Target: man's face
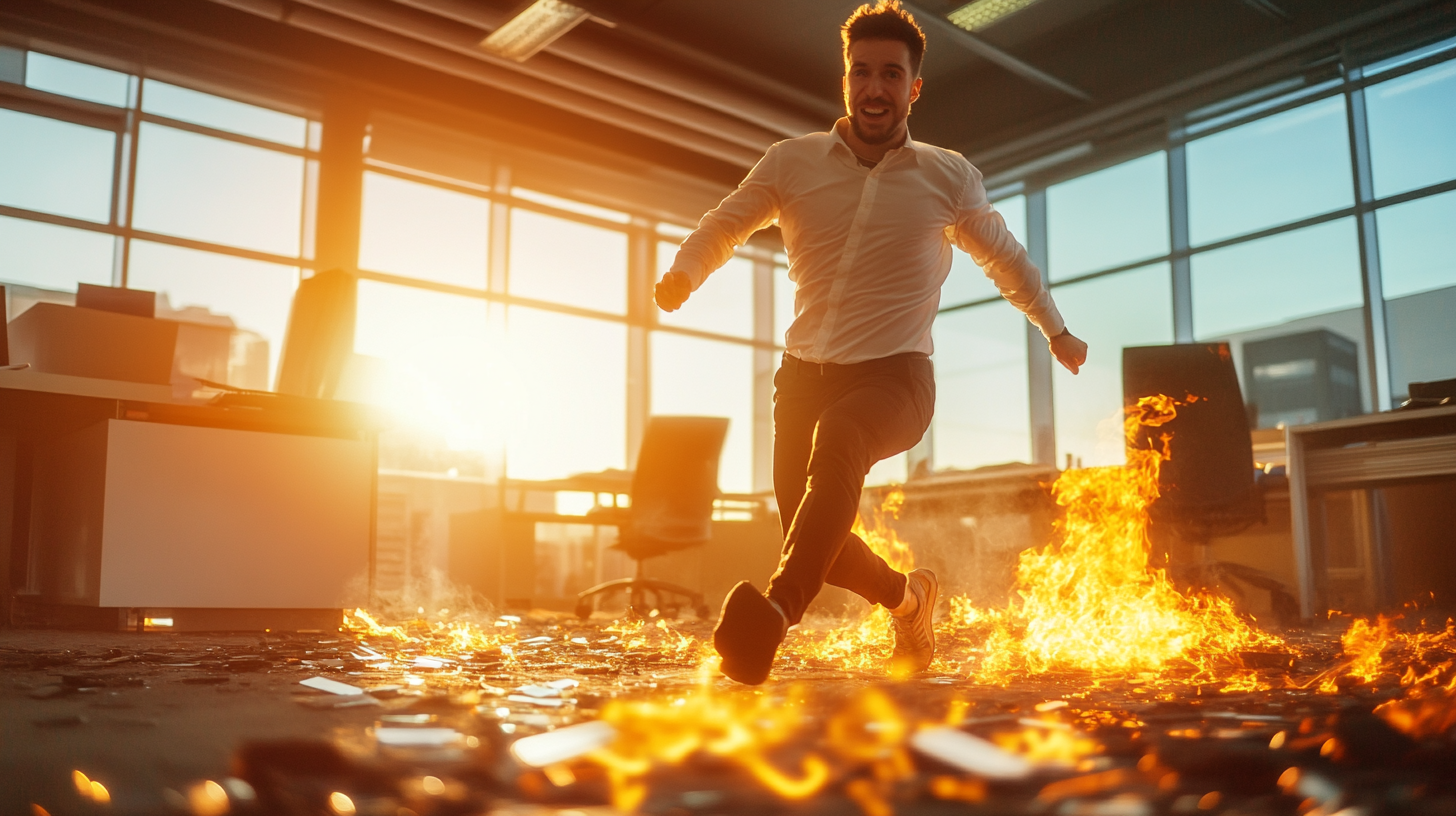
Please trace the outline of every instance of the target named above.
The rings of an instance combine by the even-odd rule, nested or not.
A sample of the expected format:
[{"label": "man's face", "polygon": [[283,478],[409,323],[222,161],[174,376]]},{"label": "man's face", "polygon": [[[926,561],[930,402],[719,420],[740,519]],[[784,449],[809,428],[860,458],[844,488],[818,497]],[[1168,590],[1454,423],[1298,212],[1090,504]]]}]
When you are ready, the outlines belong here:
[{"label": "man's face", "polygon": [[843,84],[847,112],[854,134],[867,144],[879,145],[902,135],[902,126],[920,92],[921,80],[912,74],[909,50],[906,44],[897,40],[865,39],[850,44]]}]

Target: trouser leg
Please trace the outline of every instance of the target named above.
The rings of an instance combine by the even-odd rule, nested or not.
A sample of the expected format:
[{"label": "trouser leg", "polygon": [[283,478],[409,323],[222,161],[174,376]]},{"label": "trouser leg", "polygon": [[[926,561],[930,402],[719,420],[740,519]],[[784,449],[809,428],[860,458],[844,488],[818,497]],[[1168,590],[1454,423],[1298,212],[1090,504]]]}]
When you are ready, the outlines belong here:
[{"label": "trouser leg", "polygon": [[[782,373],[775,405],[775,487],[786,532],[784,552],[768,592],[795,624],[826,582],[852,590],[870,602],[894,606],[903,596],[905,578],[851,533],[865,476],[874,462],[911,448],[923,435],[933,410],[934,388],[929,361],[922,358],[899,361],[863,375],[838,378]],[[797,504],[790,520],[787,512]]]}]

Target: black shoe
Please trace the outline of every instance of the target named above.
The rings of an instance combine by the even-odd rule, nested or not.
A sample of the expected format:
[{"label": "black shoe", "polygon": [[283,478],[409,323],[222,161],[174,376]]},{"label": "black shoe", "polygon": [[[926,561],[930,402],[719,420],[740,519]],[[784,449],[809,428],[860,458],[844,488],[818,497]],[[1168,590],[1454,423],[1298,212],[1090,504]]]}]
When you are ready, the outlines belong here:
[{"label": "black shoe", "polygon": [[748,581],[742,581],[732,589],[725,600],[719,620],[714,632],[714,646],[721,657],[721,672],[739,682],[751,685],[762,684],[769,675],[777,649],[783,640],[787,629],[787,621],[783,613]]}]

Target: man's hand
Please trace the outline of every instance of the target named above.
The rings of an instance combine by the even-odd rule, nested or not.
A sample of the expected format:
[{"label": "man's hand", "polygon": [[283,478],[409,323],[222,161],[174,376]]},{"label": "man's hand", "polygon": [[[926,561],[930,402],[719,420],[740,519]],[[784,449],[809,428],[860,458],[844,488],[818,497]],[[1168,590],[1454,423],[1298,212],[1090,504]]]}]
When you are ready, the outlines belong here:
[{"label": "man's hand", "polygon": [[690,279],[684,272],[670,271],[655,285],[655,300],[657,305],[666,312],[676,311],[688,298],[692,290]]},{"label": "man's hand", "polygon": [[1068,370],[1075,375],[1086,361],[1088,345],[1074,335],[1065,330],[1060,334],[1053,337],[1049,340],[1049,348],[1053,356]]}]

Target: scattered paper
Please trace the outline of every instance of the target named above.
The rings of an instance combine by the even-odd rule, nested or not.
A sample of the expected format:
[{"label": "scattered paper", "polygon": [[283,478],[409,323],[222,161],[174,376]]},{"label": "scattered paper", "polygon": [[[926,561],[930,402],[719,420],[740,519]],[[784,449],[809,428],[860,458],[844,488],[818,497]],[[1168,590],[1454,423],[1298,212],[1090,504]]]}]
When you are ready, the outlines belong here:
[{"label": "scattered paper", "polygon": [[337,695],[364,695],[364,690],[358,687],[316,675],[299,682],[301,685],[318,690]]},{"label": "scattered paper", "polygon": [[617,734],[615,728],[609,724],[601,721],[593,721],[562,728],[544,733],[523,738],[512,744],[511,753],[521,762],[532,767],[545,767],[568,761],[604,747],[611,743]]},{"label": "scattered paper", "polygon": [[377,727],[374,732],[376,740],[382,745],[397,747],[443,747],[457,744],[464,738],[459,731],[451,728],[413,728]]},{"label": "scattered paper", "polygon": [[941,726],[920,731],[911,736],[910,745],[917,751],[931,758],[961,770],[991,779],[1015,780],[1025,778],[1032,773],[1033,767],[1027,760],[1003,750],[990,742],[955,728]]}]

